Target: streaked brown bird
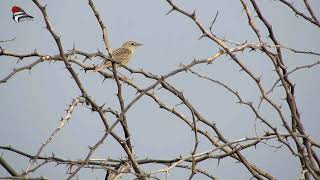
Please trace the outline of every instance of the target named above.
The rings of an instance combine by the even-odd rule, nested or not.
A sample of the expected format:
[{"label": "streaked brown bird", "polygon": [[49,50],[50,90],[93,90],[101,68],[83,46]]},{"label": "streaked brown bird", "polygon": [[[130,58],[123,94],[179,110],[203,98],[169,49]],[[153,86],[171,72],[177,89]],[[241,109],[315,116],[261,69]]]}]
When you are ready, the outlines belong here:
[{"label": "streaked brown bird", "polygon": [[[134,54],[135,51],[137,47],[142,45],[142,44],[132,41],[127,41],[119,48],[112,51],[112,54],[113,60],[122,65],[127,65],[130,60]],[[102,64],[96,67],[94,71],[96,72],[103,69],[107,68],[112,67],[112,62],[109,60],[105,60]]]}]

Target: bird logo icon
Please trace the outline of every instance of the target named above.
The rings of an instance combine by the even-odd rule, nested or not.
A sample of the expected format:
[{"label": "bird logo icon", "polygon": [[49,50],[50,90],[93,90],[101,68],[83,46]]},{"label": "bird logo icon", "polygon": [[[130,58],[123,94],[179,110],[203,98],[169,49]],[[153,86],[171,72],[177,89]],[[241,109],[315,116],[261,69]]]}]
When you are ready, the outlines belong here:
[{"label": "bird logo icon", "polygon": [[11,10],[12,10],[14,22],[15,20],[18,23],[24,21],[30,20],[34,18],[33,16],[27,14],[24,10],[17,6],[13,6]]}]

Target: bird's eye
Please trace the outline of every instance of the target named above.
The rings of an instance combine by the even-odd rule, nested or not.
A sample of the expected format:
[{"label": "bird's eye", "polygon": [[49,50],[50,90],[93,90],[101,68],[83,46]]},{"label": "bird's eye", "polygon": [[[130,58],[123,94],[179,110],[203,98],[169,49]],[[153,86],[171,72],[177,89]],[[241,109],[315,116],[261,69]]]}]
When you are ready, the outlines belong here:
[{"label": "bird's eye", "polygon": [[131,41],[131,45],[134,45],[133,41],[132,43]]}]

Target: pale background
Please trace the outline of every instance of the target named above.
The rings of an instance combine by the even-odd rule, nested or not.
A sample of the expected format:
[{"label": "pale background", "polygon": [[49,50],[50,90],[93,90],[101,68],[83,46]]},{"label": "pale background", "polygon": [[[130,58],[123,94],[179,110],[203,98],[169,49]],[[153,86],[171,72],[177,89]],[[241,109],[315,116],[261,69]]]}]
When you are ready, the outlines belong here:
[{"label": "pale background", "polygon": [[[165,14],[171,7],[163,0],[139,0],[131,1],[119,0],[99,1],[95,0],[95,4],[108,28],[108,33],[112,48],[118,47],[125,41],[130,39],[145,44],[136,53],[129,66],[158,74],[164,74],[178,67],[180,63],[189,63],[194,58],[199,59],[208,57],[218,51],[218,47],[207,39],[197,40],[201,34],[192,21],[175,12],[167,16]],[[1,117],[0,134],[0,144],[11,146],[34,155],[39,147],[57,126],[66,106],[80,94],[69,74],[62,63],[42,63],[29,72],[25,71],[16,75],[5,84],[0,84],[0,113]],[[128,121],[136,154],[140,158],[172,158],[190,153],[193,147],[193,132],[179,120],[162,110],[149,98],[145,97],[128,112]],[[206,118],[216,123],[218,128],[232,141],[248,136],[254,136],[254,117],[248,108],[237,104],[237,99],[220,87],[198,79],[190,74],[182,73],[168,80],[181,89],[190,100]],[[13,0],[1,0],[0,5],[0,40],[16,38],[14,42],[0,43],[1,47],[19,53],[31,53],[34,49],[43,54],[58,54],[56,44],[46,29],[40,11],[31,1]],[[86,1],[57,0],[45,2],[50,19],[55,30],[61,37],[65,50],[72,49],[74,42],[77,49],[92,52],[99,50],[104,51],[100,28],[91,10]],[[250,41],[257,42],[252,30],[248,26],[247,20],[239,1],[186,0],[176,2],[187,10],[197,9],[199,19],[208,27],[218,10],[219,15],[214,27],[214,32],[221,37],[240,42]],[[104,127],[98,117],[81,106],[74,113],[71,120],[66,126],[45,149],[42,155],[51,155],[52,151],[57,156],[63,158],[83,158],[88,151],[88,145],[92,146],[102,136]],[[319,51],[320,34],[318,29],[310,23],[306,23],[275,1],[262,0],[258,2],[263,12],[273,25],[277,36],[281,43],[296,49]],[[297,85],[296,90],[297,101],[307,132],[319,141],[320,74],[319,67],[296,73],[291,77]],[[298,178],[298,159],[291,156],[286,148],[276,150],[259,144],[256,149],[252,148],[242,151],[252,162],[278,178],[289,180]],[[259,96],[253,82],[227,57],[223,56],[211,65],[201,65],[196,69],[209,76],[224,82],[240,92],[247,100],[257,101]],[[114,80],[108,80],[102,83],[102,77],[91,72],[85,73],[76,68],[89,94],[100,104],[106,103],[110,107],[118,108]],[[225,158],[218,165],[216,159],[200,165],[221,179],[250,179],[250,175],[243,165],[235,163],[233,159]],[[241,57],[246,65],[256,73],[263,75],[263,85],[272,85],[275,76],[269,62],[258,53],[246,53]],[[115,141],[108,137],[107,142],[96,151],[93,158],[103,158],[108,157],[119,158],[125,154]],[[52,165],[41,168],[34,176],[42,175],[54,179],[66,179],[65,166]],[[291,69],[299,65],[311,63],[320,59],[313,56],[298,56],[286,52],[284,61]],[[11,9],[12,5],[18,5],[36,18],[32,22],[15,23],[12,19]],[[31,58],[16,65],[16,59],[0,57],[0,78],[4,77],[14,68],[31,62]],[[0,151],[6,160],[17,170],[22,170],[28,165],[28,159],[6,151]],[[80,179],[104,179],[104,171],[81,170],[78,174]],[[190,175],[181,169],[170,172],[169,179],[184,179]],[[123,86],[126,103],[135,97],[135,92],[129,86]],[[165,101],[173,105],[180,102],[160,90],[159,95]],[[137,75],[131,75],[143,88],[153,83]],[[320,1],[310,1],[319,17]],[[210,149],[208,142],[202,141],[198,152]],[[265,113],[270,119],[277,117],[273,111],[269,111],[265,108]],[[0,176],[8,176],[7,172],[0,166]],[[164,166],[148,166],[148,168],[155,169]],[[201,175],[197,175],[197,179],[207,179]],[[273,97],[281,98],[281,94],[277,94]],[[124,69],[120,71],[130,76]],[[273,119],[279,124],[279,119]]]}]

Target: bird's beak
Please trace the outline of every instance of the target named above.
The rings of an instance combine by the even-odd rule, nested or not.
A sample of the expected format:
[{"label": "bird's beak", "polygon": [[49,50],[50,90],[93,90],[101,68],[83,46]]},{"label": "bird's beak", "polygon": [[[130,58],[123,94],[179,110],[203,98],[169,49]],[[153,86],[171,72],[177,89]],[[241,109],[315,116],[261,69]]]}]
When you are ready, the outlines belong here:
[{"label": "bird's beak", "polygon": [[139,46],[144,45],[141,43],[137,43],[134,45]]}]

